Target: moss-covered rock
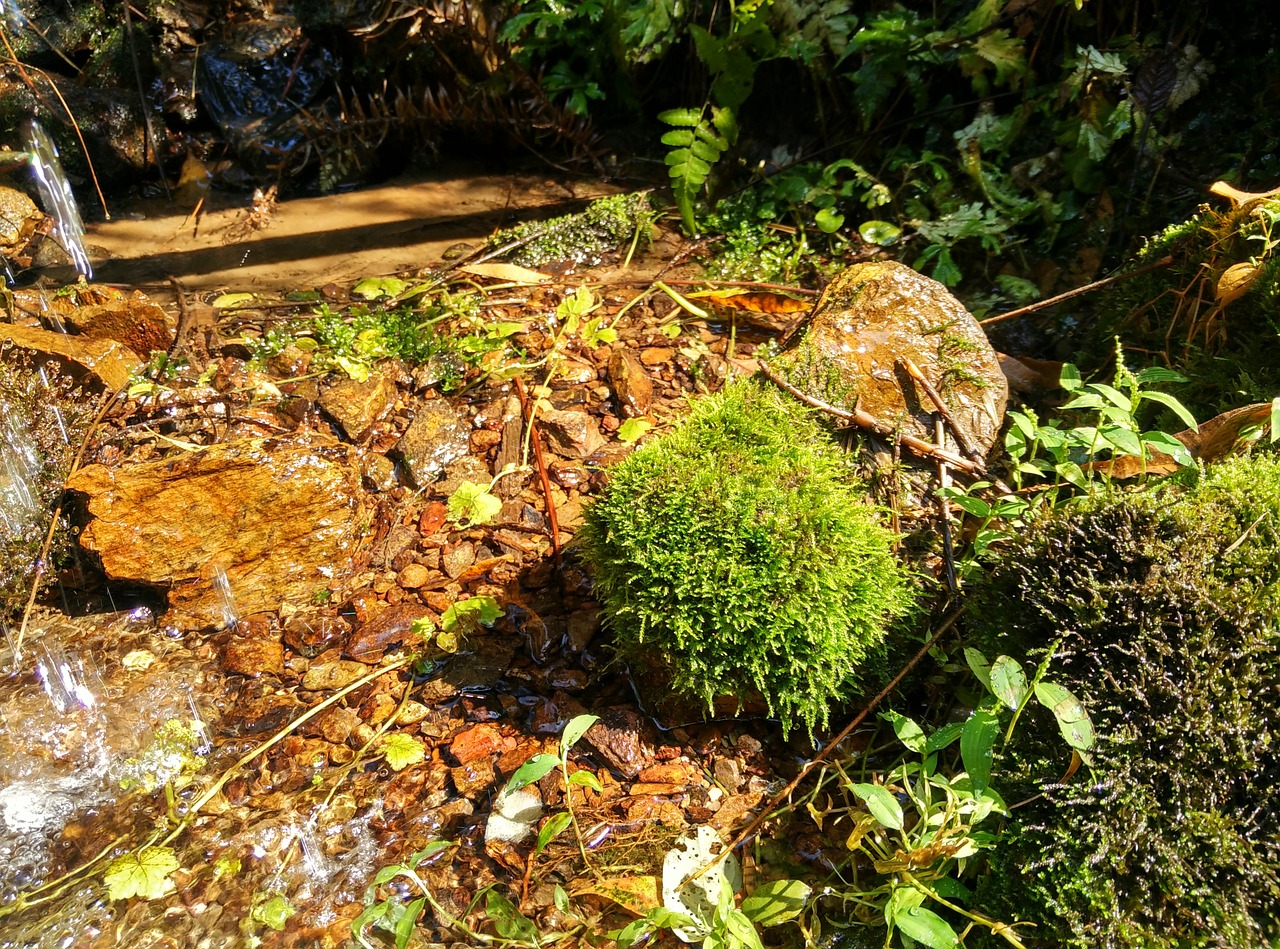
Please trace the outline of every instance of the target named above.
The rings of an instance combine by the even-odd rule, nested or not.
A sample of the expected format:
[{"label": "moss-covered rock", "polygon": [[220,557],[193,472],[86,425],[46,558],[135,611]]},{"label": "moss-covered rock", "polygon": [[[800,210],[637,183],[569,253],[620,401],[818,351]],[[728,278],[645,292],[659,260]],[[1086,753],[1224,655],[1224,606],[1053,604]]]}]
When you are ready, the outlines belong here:
[{"label": "moss-covered rock", "polygon": [[[1273,792],[1280,766],[1280,527],[1280,459],[1265,457],[1227,461],[1190,486],[1167,485],[1158,492],[1107,497],[1043,520],[1008,549],[970,607],[971,627],[991,652],[1042,652],[1056,643],[1051,676],[1082,697],[1100,734],[1091,769],[1060,785],[1022,787],[1023,796],[1045,794],[1018,811],[995,856],[984,899],[1005,903],[1006,914],[1037,921],[1036,944],[1087,947],[1265,947],[1280,939],[1280,803]],[[1064,765],[1056,737],[1026,728],[1007,766],[1025,777],[1061,773]]]},{"label": "moss-covered rock", "polygon": [[858,691],[864,676],[863,663],[883,639],[888,623],[910,611],[914,597],[912,579],[892,554],[894,535],[882,525],[828,434],[803,406],[772,388],[741,381],[694,405],[690,417],[675,431],[641,448],[613,470],[607,489],[589,511],[577,539],[622,654],[646,664],[656,660],[668,670],[676,691],[709,703],[717,696],[761,694],[786,729],[800,723],[810,730],[826,722],[828,703]]}]

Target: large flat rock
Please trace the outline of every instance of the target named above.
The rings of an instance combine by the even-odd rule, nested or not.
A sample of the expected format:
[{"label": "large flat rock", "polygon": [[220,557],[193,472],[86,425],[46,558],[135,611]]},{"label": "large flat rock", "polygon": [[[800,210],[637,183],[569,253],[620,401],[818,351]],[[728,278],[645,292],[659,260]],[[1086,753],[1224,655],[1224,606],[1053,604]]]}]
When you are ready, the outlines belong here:
[{"label": "large flat rock", "polygon": [[314,436],[308,439],[248,439],[212,446],[152,462],[112,469],[97,465],[82,468],[68,483],[69,489],[86,495],[92,519],[81,535],[81,545],[98,556],[110,579],[152,586],[167,593],[170,610],[164,621],[188,630],[225,626],[225,599],[212,584],[217,569],[224,571],[239,615],[277,610],[283,601],[303,602],[349,568],[367,523],[357,460],[352,447]]}]

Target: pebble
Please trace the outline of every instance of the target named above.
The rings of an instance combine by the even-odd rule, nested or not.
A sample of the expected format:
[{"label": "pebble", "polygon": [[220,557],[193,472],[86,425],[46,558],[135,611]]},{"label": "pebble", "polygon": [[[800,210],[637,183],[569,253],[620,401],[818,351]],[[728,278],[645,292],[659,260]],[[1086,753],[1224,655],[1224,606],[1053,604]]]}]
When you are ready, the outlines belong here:
[{"label": "pebble", "polygon": [[431,573],[428,568],[418,563],[410,563],[403,568],[397,576],[396,581],[399,586],[405,589],[418,589],[429,581]]}]

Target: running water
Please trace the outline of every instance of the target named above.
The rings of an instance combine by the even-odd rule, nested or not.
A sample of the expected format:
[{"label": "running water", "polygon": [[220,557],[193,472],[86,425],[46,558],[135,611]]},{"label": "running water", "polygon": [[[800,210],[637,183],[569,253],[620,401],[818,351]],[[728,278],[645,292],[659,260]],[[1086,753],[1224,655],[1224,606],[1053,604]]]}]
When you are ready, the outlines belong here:
[{"label": "running water", "polygon": [[28,163],[41,195],[46,211],[57,221],[52,235],[66,252],[78,273],[91,280],[93,272],[84,242],[84,228],[71,187],[62,169],[57,146],[34,118],[24,124],[23,134],[29,157]]}]

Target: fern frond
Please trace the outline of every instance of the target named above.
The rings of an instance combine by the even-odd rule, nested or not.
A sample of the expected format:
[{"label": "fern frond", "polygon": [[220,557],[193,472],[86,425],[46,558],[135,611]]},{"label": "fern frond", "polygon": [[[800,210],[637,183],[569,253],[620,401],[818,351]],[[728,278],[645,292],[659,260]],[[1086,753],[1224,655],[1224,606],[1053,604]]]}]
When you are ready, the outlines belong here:
[{"label": "fern frond", "polygon": [[698,109],[671,109],[658,114],[659,121],[674,127],[662,136],[661,142],[673,148],[665,157],[674,197],[687,233],[694,234],[697,229],[693,206],[694,197],[706,182],[712,167],[736,140],[737,126],[731,110],[708,105]]}]

